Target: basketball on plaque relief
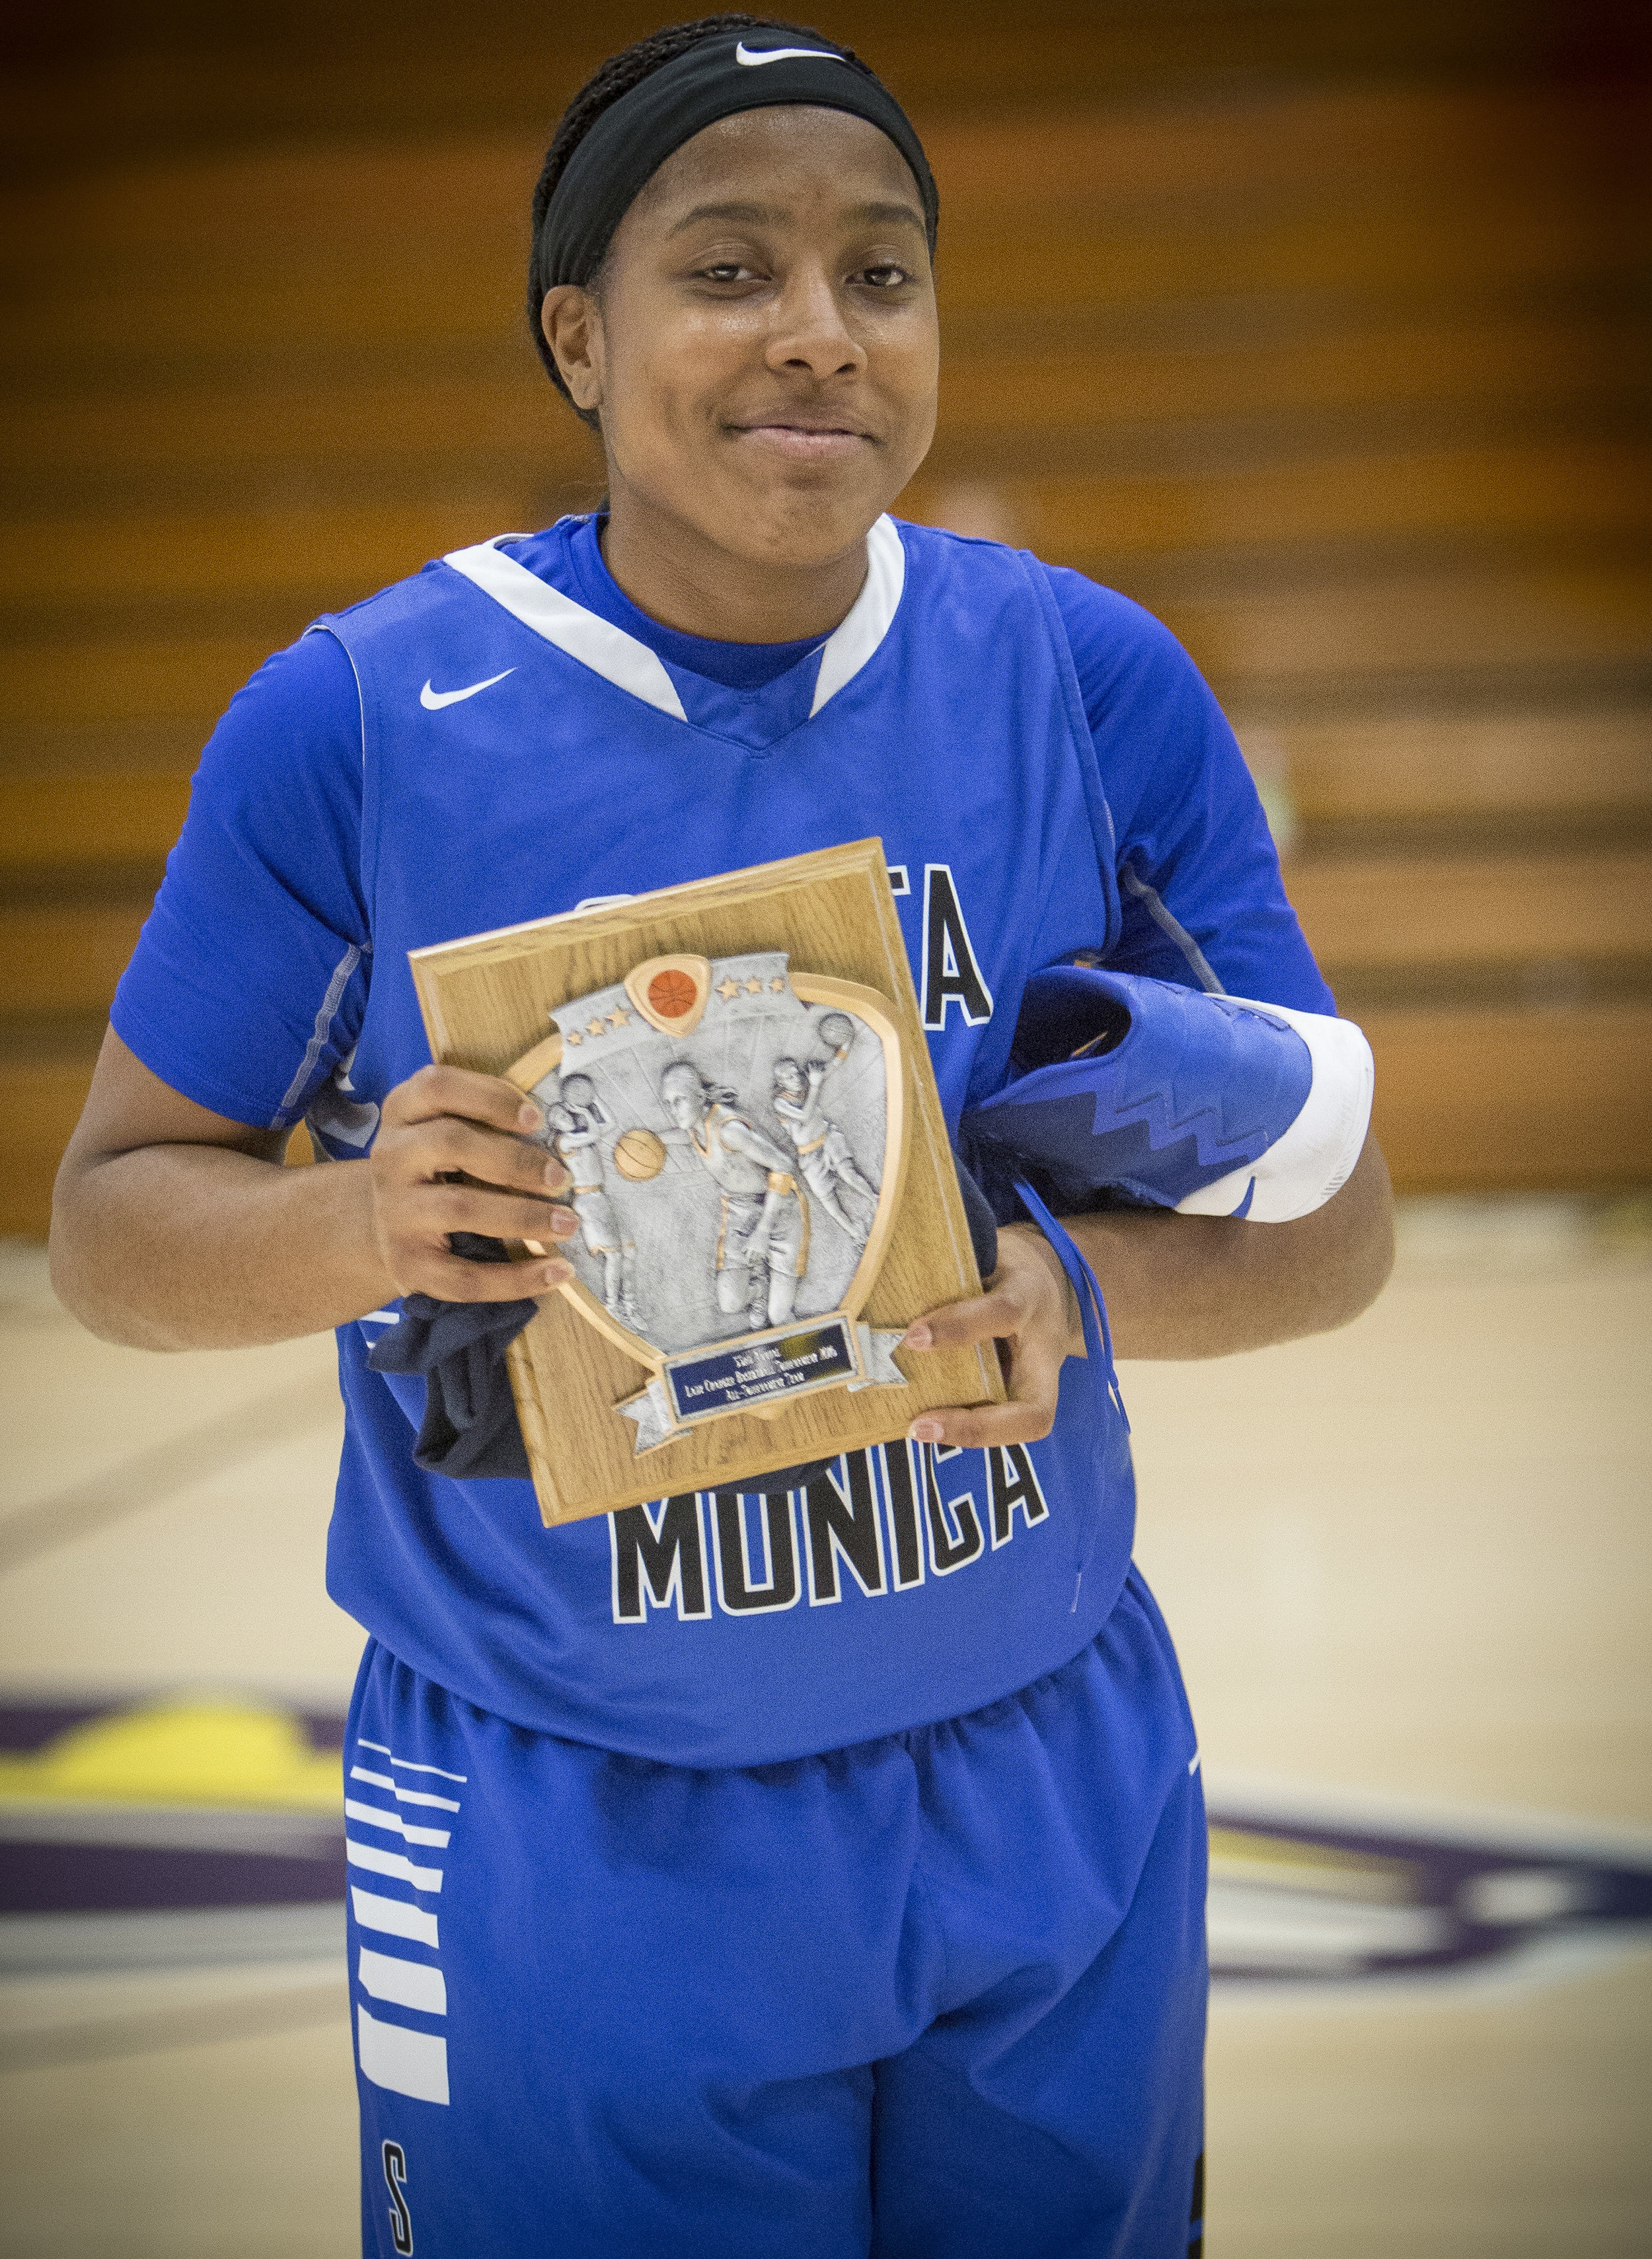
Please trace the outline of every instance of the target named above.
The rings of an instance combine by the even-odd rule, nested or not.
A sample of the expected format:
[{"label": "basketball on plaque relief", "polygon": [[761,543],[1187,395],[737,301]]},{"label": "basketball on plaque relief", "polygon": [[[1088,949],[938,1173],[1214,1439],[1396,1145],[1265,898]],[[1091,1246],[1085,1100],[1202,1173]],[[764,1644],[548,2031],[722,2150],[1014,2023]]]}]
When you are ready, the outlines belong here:
[{"label": "basketball on plaque relief", "polygon": [[818,1032],[821,1041],[836,1051],[848,1045],[852,1038],[853,1030],[851,1022],[843,1013],[827,1013],[818,1022]]},{"label": "basketball on plaque relief", "polygon": [[648,1000],[661,1017],[672,1020],[682,1019],[693,1009],[696,1000],[695,986],[689,975],[679,970],[668,969],[655,975],[648,985]]},{"label": "basketball on plaque relief", "polygon": [[666,1149],[659,1137],[646,1128],[634,1128],[625,1130],[614,1145],[614,1166],[622,1177],[634,1183],[648,1182],[658,1177],[666,1164]]},{"label": "basketball on plaque relief", "polygon": [[647,1024],[658,1031],[673,1036],[689,1033],[697,1026],[709,1001],[709,961],[702,956],[681,953],[652,958],[632,968],[623,983],[628,1001]]}]

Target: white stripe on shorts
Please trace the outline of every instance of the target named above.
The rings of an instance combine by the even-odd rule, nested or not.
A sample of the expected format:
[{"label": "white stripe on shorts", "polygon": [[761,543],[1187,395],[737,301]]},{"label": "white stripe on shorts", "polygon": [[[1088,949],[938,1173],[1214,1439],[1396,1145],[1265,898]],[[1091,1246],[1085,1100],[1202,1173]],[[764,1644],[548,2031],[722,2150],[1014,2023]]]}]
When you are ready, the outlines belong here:
[{"label": "white stripe on shorts", "polygon": [[438,1917],[419,1908],[365,1891],[352,1885],[351,1893],[355,1920],[360,1927],[407,1938],[439,1949]]},{"label": "white stripe on shorts", "polygon": [[372,1871],[409,1883],[416,1889],[434,1893],[441,1890],[442,1869],[416,1866],[405,1855],[389,1852],[360,1843],[347,1836],[345,1846],[348,1862]]},{"label": "white stripe on shorts", "polygon": [[359,1949],[359,1978],[365,1990],[374,1996],[434,2015],[445,2015],[447,2008],[444,1972],[427,1964],[410,1962],[363,1947]]},{"label": "white stripe on shorts", "polygon": [[361,2071],[367,2079],[383,2089],[445,2106],[449,2102],[446,2040],[394,2024],[379,2022],[363,2007],[358,2006],[358,2054]]}]

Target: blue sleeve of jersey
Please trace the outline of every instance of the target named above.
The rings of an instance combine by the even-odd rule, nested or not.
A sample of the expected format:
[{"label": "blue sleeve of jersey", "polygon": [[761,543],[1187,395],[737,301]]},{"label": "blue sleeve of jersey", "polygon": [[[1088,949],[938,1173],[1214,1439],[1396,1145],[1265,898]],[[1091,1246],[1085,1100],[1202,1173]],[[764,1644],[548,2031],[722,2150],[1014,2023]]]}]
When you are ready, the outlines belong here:
[{"label": "blue sleeve of jersey", "polygon": [[1193,663],[1169,631],[1136,603],[1070,569],[1045,567],[1070,644],[1116,837],[1122,930],[1108,964],[1124,971],[1316,1012],[1335,1008],[1286,897],[1265,816],[1231,728]]},{"label": "blue sleeve of jersey", "polygon": [[353,1047],[365,1004],[370,937],[360,878],[362,725],[354,671],[342,645],[327,631],[310,632],[268,660],[237,695],[212,734],[192,785],[189,816],[110,1014],[120,1038],[164,1082],[200,1105],[253,1127],[285,1128],[300,1119],[311,1092]]}]

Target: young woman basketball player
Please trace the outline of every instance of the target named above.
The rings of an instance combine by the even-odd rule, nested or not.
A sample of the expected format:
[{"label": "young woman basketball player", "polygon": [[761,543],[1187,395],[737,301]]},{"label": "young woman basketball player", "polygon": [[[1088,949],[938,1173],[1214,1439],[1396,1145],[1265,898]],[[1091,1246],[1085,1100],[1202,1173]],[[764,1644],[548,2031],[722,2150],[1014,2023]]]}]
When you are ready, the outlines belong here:
[{"label": "young woman basketball player", "polygon": [[[476,1304],[519,1295],[523,1273],[463,1258],[448,1235],[566,1238],[579,1228],[517,1092],[429,1062],[407,968],[408,949],[873,833],[885,840],[948,1114],[999,1090],[1029,977],[1084,954],[1134,974],[1324,1015],[1333,1009],[1285,899],[1264,825],[1228,730],[1174,640],[1129,602],[1022,554],[887,517],[929,445],[936,416],[936,189],[911,125],[862,63],[810,30],[734,16],[673,27],[612,59],[562,120],[535,198],[530,312],[552,379],[602,437],[606,510],[455,555],[317,627],[259,671],[215,732],[60,1181],[53,1272],[65,1301],[103,1336],[160,1349],[271,1341],[336,1325],[348,1423],[330,1550],[329,1589],[371,1634],[347,1729],[351,1974],[360,2082],[367,2248],[438,2259],[1178,2257],[1199,2238],[1205,1843],[1194,1739],[1168,1636],[1130,1558],[1133,1497],[1123,1415],[1079,1341],[1067,1271],[1031,1223],[1005,1229],[988,1291],[915,1325],[907,1346],[999,1338],[1012,1354],[1010,1401],[943,1413],[779,1499],[675,1499],[545,1532],[526,1481],[452,1479],[414,1463],[424,1386],[367,1362],[408,1293]],[[1298,1222],[1118,1208],[1074,1220],[1125,1357],[1206,1356],[1340,1323],[1376,1293],[1389,1255],[1386,1178],[1370,1146],[1340,1193]],[[331,1166],[276,1166],[290,1125],[306,1115]],[[537,1291],[569,1274],[558,1257],[529,1272]]]}]

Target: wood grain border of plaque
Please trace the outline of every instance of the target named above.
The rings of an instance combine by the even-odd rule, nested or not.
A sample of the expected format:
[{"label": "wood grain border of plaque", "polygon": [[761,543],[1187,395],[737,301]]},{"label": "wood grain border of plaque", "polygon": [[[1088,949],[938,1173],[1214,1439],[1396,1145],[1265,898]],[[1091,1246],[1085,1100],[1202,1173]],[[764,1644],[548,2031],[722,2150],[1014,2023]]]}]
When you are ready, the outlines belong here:
[{"label": "wood grain border of plaque", "polygon": [[872,838],[411,952],[409,960],[434,1059],[509,1078],[546,1108],[544,1141],[571,1167],[580,1236],[561,1245],[577,1276],[546,1297],[508,1354],[511,1382],[542,1516],[548,1526],[683,1492],[759,1486],[765,1472],[900,1436],[926,1408],[1004,1399],[993,1348],[896,1354],[901,1334],[922,1312],[981,1288],[881,842]]}]

